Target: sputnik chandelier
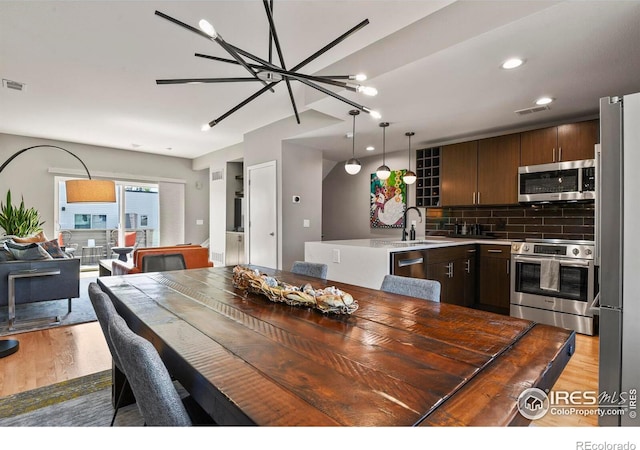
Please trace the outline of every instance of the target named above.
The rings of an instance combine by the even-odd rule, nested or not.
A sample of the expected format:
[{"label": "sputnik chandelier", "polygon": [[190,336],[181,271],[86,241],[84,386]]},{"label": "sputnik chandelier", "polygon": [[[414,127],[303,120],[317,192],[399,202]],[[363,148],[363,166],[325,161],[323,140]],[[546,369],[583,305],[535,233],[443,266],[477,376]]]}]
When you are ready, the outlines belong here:
[{"label": "sputnik chandelier", "polygon": [[[329,43],[299,63],[288,69],[285,63],[273,17],[273,0],[262,0],[269,25],[268,50],[268,61],[226,42],[209,22],[203,19],[199,23],[198,29],[159,11],[154,13],[161,17],[220,45],[233,59],[229,59],[197,53],[196,57],[242,66],[250,75],[249,77],[219,78],[156,79],[157,85],[242,82],[258,82],[262,84],[262,88],[217,118],[202,126],[202,130],[208,130],[230,115],[268,91],[274,92],[273,87],[282,81],[286,84],[292,108],[298,124],[300,120],[290,81],[297,81],[352,106],[358,110],[371,114],[375,118],[380,118],[380,114],[326,88],[319,83],[338,87],[368,95],[377,95],[377,90],[350,81],[365,81],[366,75],[345,75],[327,76],[309,75],[297,72],[302,68],[369,23],[367,18]],[[273,50],[274,45],[280,65],[273,62]]]}]

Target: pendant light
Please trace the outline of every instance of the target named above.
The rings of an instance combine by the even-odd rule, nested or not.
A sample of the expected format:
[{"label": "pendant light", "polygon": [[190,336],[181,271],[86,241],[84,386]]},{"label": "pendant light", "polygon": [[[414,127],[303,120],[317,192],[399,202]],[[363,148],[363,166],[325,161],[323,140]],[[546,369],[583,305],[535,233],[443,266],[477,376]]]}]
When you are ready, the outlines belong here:
[{"label": "pendant light", "polygon": [[376,173],[377,177],[381,180],[385,180],[389,178],[391,172],[389,167],[385,163],[385,153],[386,135],[385,131],[389,124],[388,122],[383,122],[378,125],[383,128],[383,164],[377,168]]},{"label": "pendant light", "polygon": [[405,134],[409,139],[409,160],[408,171],[404,174],[403,179],[404,183],[408,185],[413,184],[416,180],[416,174],[412,171],[411,170],[411,137],[416,133],[412,132],[406,132]]},{"label": "pendant light", "polygon": [[361,169],[361,165],[360,161],[355,158],[355,136],[356,138],[355,129],[355,119],[357,115],[359,115],[360,111],[356,109],[349,111],[349,113],[353,118],[352,144],[352,158],[345,162],[345,169],[348,174],[353,175],[357,174]]}]

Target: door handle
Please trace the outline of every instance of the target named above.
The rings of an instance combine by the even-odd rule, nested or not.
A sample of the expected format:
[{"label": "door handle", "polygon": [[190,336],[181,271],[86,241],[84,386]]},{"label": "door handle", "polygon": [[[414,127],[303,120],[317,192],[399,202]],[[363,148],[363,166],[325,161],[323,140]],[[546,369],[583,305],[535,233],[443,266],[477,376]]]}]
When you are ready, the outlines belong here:
[{"label": "door handle", "polygon": [[559,162],[562,161],[562,149],[563,148],[559,147],[559,153],[558,160]]},{"label": "door handle", "polygon": [[476,203],[476,193],[474,190],[473,194],[473,198],[472,203],[474,206]]},{"label": "door handle", "polygon": [[451,262],[446,265],[447,269],[447,270],[446,274],[448,278],[453,278],[454,275],[453,270],[454,270],[453,266],[453,262]]},{"label": "door handle", "polygon": [[556,162],[556,152],[554,147],[552,150],[552,161],[555,162]]},{"label": "door handle", "polygon": [[272,232],[268,234],[271,236],[274,236],[275,234],[276,233]]},{"label": "door handle", "polygon": [[502,250],[496,249],[488,249],[488,253],[502,253]]},{"label": "door handle", "polygon": [[470,259],[467,259],[466,262],[466,271],[467,273],[471,273],[470,269],[471,263]]}]

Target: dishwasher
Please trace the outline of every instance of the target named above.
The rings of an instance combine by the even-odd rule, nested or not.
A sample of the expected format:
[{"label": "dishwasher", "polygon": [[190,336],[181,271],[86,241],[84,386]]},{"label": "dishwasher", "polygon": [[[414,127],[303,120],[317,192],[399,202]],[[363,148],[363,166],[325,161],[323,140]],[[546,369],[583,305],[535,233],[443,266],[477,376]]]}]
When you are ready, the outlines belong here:
[{"label": "dishwasher", "polygon": [[425,279],[425,256],[423,251],[417,250],[410,250],[412,251],[397,252],[391,253],[391,273],[394,275]]}]

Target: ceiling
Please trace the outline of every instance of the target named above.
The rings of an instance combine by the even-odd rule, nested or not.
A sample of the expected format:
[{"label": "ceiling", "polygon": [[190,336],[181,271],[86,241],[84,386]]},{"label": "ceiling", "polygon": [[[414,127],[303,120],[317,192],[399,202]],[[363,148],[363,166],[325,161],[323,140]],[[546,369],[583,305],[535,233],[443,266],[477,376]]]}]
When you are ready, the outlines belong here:
[{"label": "ceiling", "polygon": [[[300,71],[309,74],[368,74],[367,84],[379,89],[376,98],[341,90],[337,93],[380,112],[387,127],[386,151],[407,150],[406,131],[415,131],[412,148],[496,134],[597,115],[599,97],[640,92],[640,26],[640,1],[403,1],[305,0],[275,0],[274,17],[285,60],[290,68],[366,18],[370,23]],[[261,88],[259,83],[156,85],[156,78],[245,77],[244,68],[194,57],[195,52],[230,58],[219,45],[154,15],[156,9],[195,27],[201,17],[210,21],[227,42],[267,59],[268,25],[262,1],[132,1],[0,1],[0,78],[26,83],[25,91],[0,88],[0,132],[192,158],[242,142],[244,134],[282,119],[295,120],[284,82],[203,133],[200,126],[218,117]],[[351,106],[292,81],[294,95],[299,111],[313,110],[341,120],[323,128],[286,138],[298,144],[322,150],[326,160],[341,161],[350,157]],[[382,133],[377,120],[361,113],[356,124],[356,157],[381,153]],[[521,116],[514,111],[534,106],[533,101],[544,94],[555,99],[549,110]],[[500,68],[500,64],[512,55],[524,58],[526,64],[510,72]],[[377,147],[372,153],[363,149],[368,144]]]}]

